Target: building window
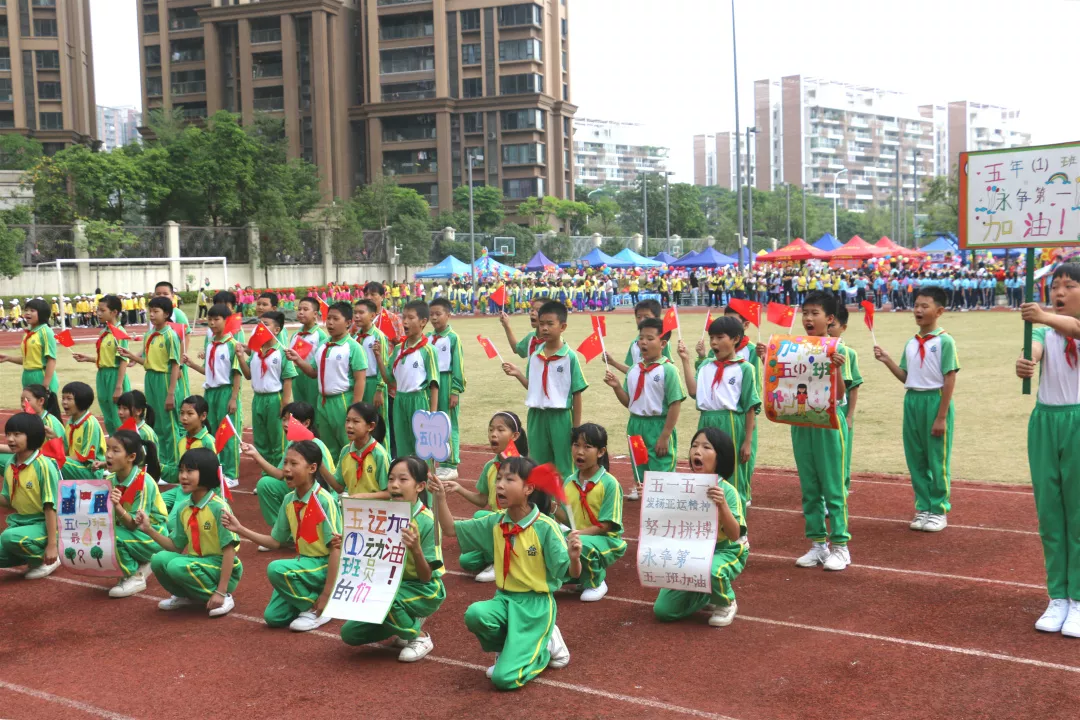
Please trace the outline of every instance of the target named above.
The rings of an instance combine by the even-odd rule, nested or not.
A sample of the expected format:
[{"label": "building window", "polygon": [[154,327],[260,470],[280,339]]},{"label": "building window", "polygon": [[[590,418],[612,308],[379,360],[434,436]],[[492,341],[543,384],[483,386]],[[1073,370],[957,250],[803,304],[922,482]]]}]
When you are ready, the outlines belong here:
[{"label": "building window", "polygon": [[147,85],[147,93],[148,97],[162,97],[162,78],[159,76],[148,76],[146,81]]},{"label": "building window", "polygon": [[483,78],[464,78],[462,84],[463,90],[462,94],[464,98],[468,98],[483,97]]},{"label": "building window", "polygon": [[499,51],[500,61],[506,62],[510,61],[531,60],[536,60],[542,62],[542,43],[537,39],[529,39],[502,41],[499,44]]},{"label": "building window", "polygon": [[255,44],[280,42],[282,38],[279,18],[264,18],[252,20],[250,26],[250,43]]},{"label": "building window", "polygon": [[0,78],[0,102],[9,102],[13,101],[12,79],[8,78]]},{"label": "building window", "polygon": [[171,74],[171,94],[176,95],[203,93],[206,91],[205,74],[205,70],[196,70],[173,72]]},{"label": "building window", "polygon": [[435,69],[435,54],[433,46],[424,46],[380,51],[380,74],[389,74],[409,72],[428,71]]},{"label": "building window", "polygon": [[14,110],[9,110],[7,111],[0,111],[0,128],[15,128],[14,114]]},{"label": "building window", "polygon": [[58,32],[57,23],[56,19],[33,19],[33,33],[35,37],[58,37]]},{"label": "building window", "polygon": [[205,57],[202,39],[184,39],[172,41],[170,45],[171,50],[170,55],[171,62],[175,63],[203,61]]},{"label": "building window", "polygon": [[423,37],[432,37],[434,33],[433,18],[432,12],[427,14],[413,15],[385,16],[380,18],[379,35],[381,40],[409,39]]},{"label": "building window", "polygon": [[481,17],[479,8],[471,10],[464,10],[460,12],[460,21],[462,32],[475,31],[481,30]]},{"label": "building window", "polygon": [[570,119],[567,117],[563,117],[563,130],[564,136],[570,136]]},{"label": "building window", "polygon": [[188,121],[201,119],[207,117],[207,110],[205,102],[179,104],[173,107],[179,108],[184,119]]},{"label": "building window", "polygon": [[201,28],[202,24],[197,12],[196,8],[179,8],[169,10],[169,29],[175,31],[195,29]]},{"label": "building window", "polygon": [[566,39],[568,32],[568,22],[566,18],[561,19],[561,36]]},{"label": "building window", "polygon": [[39,50],[35,52],[36,66],[38,70],[58,70],[60,67],[60,59],[59,52],[54,50]]},{"label": "building window", "polygon": [[9,71],[11,70],[10,53],[10,48],[6,47],[0,47],[0,70]]},{"label": "building window", "polygon": [[144,16],[144,33],[155,33],[159,32],[159,16],[156,14],[149,14]]},{"label": "building window", "polygon": [[408,83],[387,84],[382,86],[382,101],[387,102],[435,98],[435,84],[432,80]]},{"label": "building window", "polygon": [[500,27],[507,27],[529,25],[541,27],[543,14],[542,8],[534,4],[522,4],[500,7],[498,9],[498,23]]},{"label": "building window", "polygon": [[144,47],[145,64],[149,67],[160,66],[161,62],[161,57],[160,46],[156,45],[153,45]]},{"label": "building window", "polygon": [[521,110],[506,110],[501,112],[502,122],[502,129],[505,131],[524,130],[543,130],[545,127],[545,113],[538,109],[523,109]]},{"label": "building window", "polygon": [[427,114],[419,115],[383,118],[381,121],[382,125],[382,137],[384,142],[402,142],[422,140],[436,140],[436,123],[434,115]]},{"label": "building window", "polygon": [[43,100],[61,100],[61,83],[53,81],[39,81],[38,86],[38,90],[39,98]]},{"label": "building window", "polygon": [[63,129],[63,112],[41,112],[39,115],[39,128],[43,130],[59,130]]},{"label": "building window", "polygon": [[480,65],[482,56],[481,48],[481,44],[478,43],[474,44],[462,44],[462,66]]},{"label": "building window", "polygon": [[471,134],[483,133],[484,129],[483,116],[483,112],[468,112],[463,114],[464,122],[464,133]]},{"label": "building window", "polygon": [[563,71],[567,70],[568,62],[568,55],[566,49],[561,52],[561,66]]},{"label": "building window", "polygon": [[523,199],[530,197],[543,197],[544,193],[544,180],[541,178],[529,178],[525,179],[509,179],[503,181],[504,198],[512,200]]},{"label": "building window", "polygon": [[266,87],[254,88],[253,105],[254,110],[266,112],[283,111],[285,102],[283,86]]},{"label": "building window", "polygon": [[563,82],[562,87],[562,98],[565,102],[569,100],[568,84]]},{"label": "building window", "polygon": [[388,175],[407,175],[437,172],[437,152],[433,150],[403,150],[399,151],[383,152],[383,172]]},{"label": "building window", "polygon": [[543,76],[538,74],[520,74],[518,75],[509,75],[500,77],[500,95],[534,93],[542,92],[543,84]]},{"label": "building window", "polygon": [[503,165],[543,164],[545,161],[545,144],[541,143],[527,143],[529,144],[502,145],[502,157]]}]

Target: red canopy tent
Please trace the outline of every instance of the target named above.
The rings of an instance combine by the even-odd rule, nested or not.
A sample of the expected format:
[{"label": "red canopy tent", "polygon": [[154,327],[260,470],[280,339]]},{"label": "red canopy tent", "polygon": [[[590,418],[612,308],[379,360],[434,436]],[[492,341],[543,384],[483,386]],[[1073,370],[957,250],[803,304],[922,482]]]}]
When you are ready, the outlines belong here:
[{"label": "red canopy tent", "polygon": [[827,258],[828,254],[808,244],[801,238],[797,238],[785,247],[776,250],[756,257],[754,262],[793,262],[814,259],[823,260]]},{"label": "red canopy tent", "polygon": [[927,254],[921,250],[906,248],[897,244],[886,236],[884,236],[873,246],[889,251],[890,255],[909,257],[925,257]]},{"label": "red canopy tent", "polygon": [[840,267],[857,267],[864,260],[888,256],[891,252],[868,243],[856,234],[845,245],[827,253],[827,258],[830,264]]}]

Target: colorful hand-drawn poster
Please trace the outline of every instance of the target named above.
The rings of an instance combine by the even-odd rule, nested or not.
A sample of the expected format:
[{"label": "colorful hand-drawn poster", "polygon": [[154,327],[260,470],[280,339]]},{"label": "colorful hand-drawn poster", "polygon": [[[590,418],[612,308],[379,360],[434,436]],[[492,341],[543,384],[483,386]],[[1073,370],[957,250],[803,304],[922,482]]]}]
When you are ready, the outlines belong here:
[{"label": "colorful hand-drawn poster", "polygon": [[719,530],[717,506],[706,496],[707,489],[717,485],[718,476],[709,474],[650,472],[644,473],[644,496],[642,500],[637,562],[639,580],[643,587],[667,588],[692,592],[711,593],[712,560]]},{"label": "colorful hand-drawn poster", "polygon": [[769,339],[763,372],[766,416],[773,422],[803,426],[838,429],[840,424],[836,409],[838,393],[842,392],[842,374],[833,367],[831,357],[836,352],[838,338],[774,335]]},{"label": "colorful hand-drawn poster", "polygon": [[101,577],[119,577],[123,574],[116,559],[113,515],[113,507],[109,497],[111,483],[104,479],[71,479],[59,481],[60,508],[58,513],[59,533],[59,558],[63,567],[80,574]]},{"label": "colorful hand-drawn poster", "polygon": [[400,534],[411,523],[411,509],[408,503],[347,498],[342,497],[343,520],[342,548],[337,579],[329,601],[323,614],[334,618],[379,624],[385,619],[399,586],[404,569],[406,550]]}]

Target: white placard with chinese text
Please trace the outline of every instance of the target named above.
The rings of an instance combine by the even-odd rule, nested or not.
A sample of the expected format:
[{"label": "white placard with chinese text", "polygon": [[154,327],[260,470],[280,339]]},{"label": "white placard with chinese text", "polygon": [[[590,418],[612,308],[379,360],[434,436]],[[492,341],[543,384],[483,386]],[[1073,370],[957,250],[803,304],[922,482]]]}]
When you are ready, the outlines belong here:
[{"label": "white placard with chinese text", "polygon": [[1057,145],[965,153],[961,154],[959,236],[962,247],[1042,247],[1058,245],[1077,245],[1080,241],[1080,142]]},{"label": "white placard with chinese text", "polygon": [[643,587],[668,588],[693,592],[710,593],[713,554],[718,537],[718,508],[706,495],[708,488],[717,486],[718,476],[709,474],[645,472],[637,562],[639,579]]},{"label": "white placard with chinese text", "polygon": [[324,614],[334,618],[381,624],[387,615],[400,583],[404,570],[406,550],[401,538],[401,531],[411,523],[411,509],[409,503],[347,498],[342,498],[343,525],[342,544],[337,578]]},{"label": "white placard with chinese text", "polygon": [[59,526],[59,557],[63,566],[67,569],[80,574],[101,577],[119,577],[123,575],[116,558],[113,508],[109,496],[112,484],[106,479],[66,479],[59,482],[60,506],[57,519]]}]

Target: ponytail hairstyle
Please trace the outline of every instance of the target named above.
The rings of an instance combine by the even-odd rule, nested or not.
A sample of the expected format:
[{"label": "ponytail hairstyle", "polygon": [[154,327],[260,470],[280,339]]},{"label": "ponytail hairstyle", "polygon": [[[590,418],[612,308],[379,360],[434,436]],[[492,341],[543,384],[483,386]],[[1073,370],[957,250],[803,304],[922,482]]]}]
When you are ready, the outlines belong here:
[{"label": "ponytail hairstyle", "polygon": [[382,420],[382,415],[372,404],[364,402],[352,404],[347,410],[355,413],[361,417],[366,423],[376,425],[370,435],[376,442],[383,443],[385,439],[387,430]]},{"label": "ponytail hairstyle", "polygon": [[396,458],[390,463],[388,473],[392,472],[394,467],[400,464],[404,463],[410,475],[416,483],[424,485],[423,489],[419,491],[418,498],[426,505],[430,508],[430,493],[427,489],[427,483],[429,474],[429,470],[425,461],[414,455],[409,455]]},{"label": "ponytail hairstyle", "polygon": [[154,415],[153,408],[147,405],[145,394],[139,390],[131,390],[122,394],[115,404],[119,407],[123,407],[127,408],[131,416],[139,423],[140,416],[142,422],[153,427],[154,423]]},{"label": "ponytail hairstyle", "polygon": [[197,415],[203,416],[202,424],[204,428],[209,430],[208,419],[209,408],[208,403],[204,397],[199,395],[191,395],[184,399],[181,405],[187,405],[191,406]]},{"label": "ponytail hairstyle", "polygon": [[605,428],[595,423],[585,423],[571,430],[571,443],[576,443],[580,437],[589,446],[602,451],[598,459],[599,466],[605,471],[610,470],[610,457],[607,448],[608,436]]},{"label": "ponytail hairstyle", "polygon": [[127,454],[136,454],[135,465],[141,467],[152,477],[156,479],[160,476],[161,470],[156,444],[145,440],[136,432],[128,430],[118,430],[110,437],[121,442]]},{"label": "ponytail hairstyle", "polygon": [[[501,471],[516,475],[527,483],[529,475],[538,465],[535,460],[528,457],[510,457],[502,464]],[[541,513],[550,515],[553,504],[550,497],[544,492],[534,488],[529,501],[538,508]]]},{"label": "ponytail hairstyle", "polygon": [[178,469],[196,470],[199,474],[198,486],[210,490],[219,489],[221,481],[219,475],[220,463],[216,454],[208,448],[195,448],[185,451],[178,463]]},{"label": "ponytail hairstyle", "polygon": [[22,388],[27,391],[36,398],[44,401],[44,407],[46,411],[60,421],[62,417],[57,396],[56,394],[41,384],[33,383]]},{"label": "ponytail hairstyle", "polygon": [[512,431],[518,434],[518,438],[513,441],[519,455],[525,457],[529,455],[528,439],[518,415],[511,411],[499,411],[492,417],[492,421],[501,416],[508,421],[508,425]]}]

